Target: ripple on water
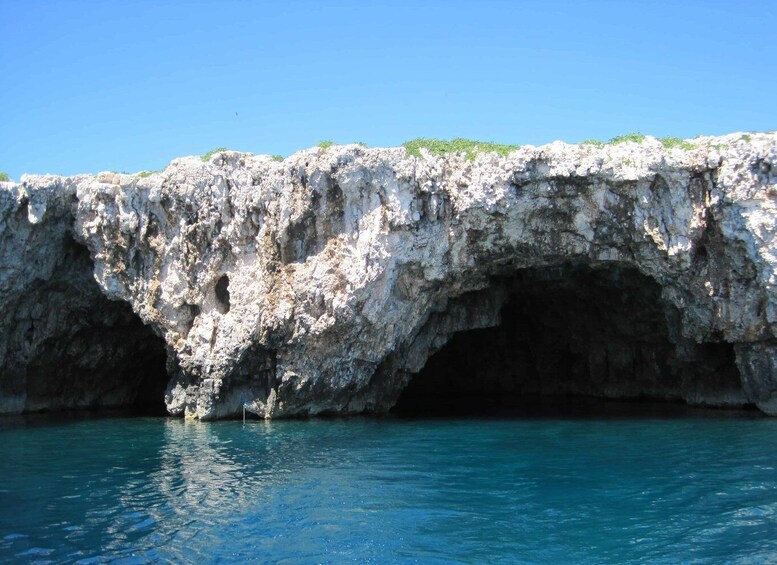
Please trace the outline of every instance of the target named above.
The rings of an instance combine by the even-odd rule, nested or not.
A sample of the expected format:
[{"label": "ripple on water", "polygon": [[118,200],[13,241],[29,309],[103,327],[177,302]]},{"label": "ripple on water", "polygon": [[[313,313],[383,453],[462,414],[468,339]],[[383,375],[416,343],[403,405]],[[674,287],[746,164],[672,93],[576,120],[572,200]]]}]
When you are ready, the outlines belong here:
[{"label": "ripple on water", "polygon": [[241,561],[258,557],[265,561],[316,562],[383,562],[387,560],[437,562],[701,561],[763,562],[777,558],[777,422],[766,419],[703,419],[577,420],[346,420],[204,424],[163,419],[97,419],[47,426],[5,426],[0,433],[0,560],[94,563],[117,559],[129,562],[176,561]]}]

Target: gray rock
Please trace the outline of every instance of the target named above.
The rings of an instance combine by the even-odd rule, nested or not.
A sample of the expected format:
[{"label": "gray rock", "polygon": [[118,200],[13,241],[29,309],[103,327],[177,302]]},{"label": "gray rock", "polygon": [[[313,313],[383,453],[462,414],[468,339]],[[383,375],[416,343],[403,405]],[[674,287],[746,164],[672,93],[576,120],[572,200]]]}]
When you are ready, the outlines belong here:
[{"label": "gray rock", "polygon": [[[165,340],[170,381],[164,398],[169,412],[207,420],[238,415],[244,407],[262,417],[389,410],[405,388],[464,391],[475,402],[482,391],[516,394],[581,394],[619,398],[644,396],[723,406],[753,403],[769,414],[777,413],[775,247],[777,134],[734,135],[694,140],[695,149],[666,148],[656,139],[605,146],[556,144],[523,147],[504,157],[494,154],[409,157],[403,148],[369,149],[354,145],[304,150],[282,161],[224,150],[205,162],[194,156],[175,160],[162,172],[147,177],[107,174],[74,177],[24,176],[21,184],[3,183],[0,195],[0,411],[130,402],[145,386],[136,372],[155,363],[152,333]],[[448,350],[470,335],[485,356],[463,373],[452,370],[466,363]],[[99,328],[65,360],[61,342],[71,342],[75,324]],[[93,377],[78,379],[84,363],[93,367]],[[427,366],[426,386],[412,377]],[[115,331],[128,335],[117,352]],[[31,320],[35,320],[34,338],[24,341]]]}]

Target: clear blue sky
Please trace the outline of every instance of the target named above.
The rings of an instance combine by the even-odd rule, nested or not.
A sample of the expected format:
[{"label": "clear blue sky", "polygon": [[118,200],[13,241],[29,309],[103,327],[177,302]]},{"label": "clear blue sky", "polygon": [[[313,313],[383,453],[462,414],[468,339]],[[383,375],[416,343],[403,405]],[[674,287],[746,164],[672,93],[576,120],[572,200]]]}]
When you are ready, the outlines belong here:
[{"label": "clear blue sky", "polygon": [[539,2],[341,1],[267,3],[243,1],[186,2],[0,0],[0,169],[17,178],[24,172],[68,174],[104,170],[160,169],[176,156],[203,153],[219,145],[252,152],[286,155],[324,139],[388,147],[416,137],[464,137],[516,144],[606,139],[629,131],[685,137],[745,130],[777,130],[777,1]]}]

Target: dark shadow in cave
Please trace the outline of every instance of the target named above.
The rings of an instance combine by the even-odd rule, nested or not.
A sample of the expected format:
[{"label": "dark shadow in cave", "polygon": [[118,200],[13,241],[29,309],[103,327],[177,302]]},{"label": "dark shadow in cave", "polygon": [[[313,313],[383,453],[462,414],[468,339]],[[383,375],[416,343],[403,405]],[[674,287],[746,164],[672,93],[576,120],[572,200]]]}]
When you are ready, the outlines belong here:
[{"label": "dark shadow in cave", "polygon": [[26,320],[19,321],[19,329],[10,345],[12,367],[5,379],[24,383],[26,395],[25,412],[46,412],[77,409],[99,410],[106,408],[129,409],[133,414],[160,415],[167,414],[163,396],[169,379],[166,367],[165,341],[145,325],[126,302],[108,300],[92,276],[93,266],[88,249],[71,239],[63,241],[62,259],[49,280],[36,282],[30,289],[20,310],[37,313]]},{"label": "dark shadow in cave", "polygon": [[[439,415],[523,415],[527,416],[650,415],[669,410],[688,412],[688,404],[744,406],[742,389],[731,343],[695,343],[682,337],[678,310],[662,300],[660,285],[635,269],[611,263],[597,268],[569,263],[561,266],[521,270],[513,276],[494,279],[492,288],[506,287],[508,294],[498,327],[457,332],[443,348],[429,358],[424,369],[413,375],[391,412],[412,416]],[[604,399],[630,401],[625,403],[603,403]]]},{"label": "dark shadow in cave", "polygon": [[[138,348],[138,353],[142,353],[132,367],[128,368],[127,380],[138,382],[132,407],[134,413],[140,415],[167,416],[168,414],[164,399],[169,380],[169,376],[166,369],[166,356],[164,340],[155,335],[147,326],[143,326],[143,330],[138,329],[141,342]],[[138,318],[138,324],[143,325]]]}]

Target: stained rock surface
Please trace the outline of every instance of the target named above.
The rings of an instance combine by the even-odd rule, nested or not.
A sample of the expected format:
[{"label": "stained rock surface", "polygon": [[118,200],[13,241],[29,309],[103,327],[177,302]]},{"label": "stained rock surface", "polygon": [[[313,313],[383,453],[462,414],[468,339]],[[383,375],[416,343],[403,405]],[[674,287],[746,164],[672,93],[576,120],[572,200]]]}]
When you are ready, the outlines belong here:
[{"label": "stained rock surface", "polygon": [[777,135],[770,133],[697,138],[693,148],[666,147],[656,139],[602,146],[555,143],[540,147],[524,146],[503,157],[494,153],[409,156],[404,148],[369,149],[354,145],[308,149],[278,162],[271,158],[223,150],[205,162],[196,156],[174,160],[164,171],[147,176],[106,173],[69,177],[25,175],[20,184],[0,183],[0,411],[8,413],[50,408],[131,403],[159,384],[147,375],[161,370],[160,351],[167,351],[165,404],[170,413],[205,419],[237,416],[245,408],[262,417],[388,411],[406,388],[429,400],[455,390],[477,402],[482,394],[574,394],[616,398],[649,397],[720,406],[754,404],[767,413],[777,415],[777,316],[776,273]]}]

